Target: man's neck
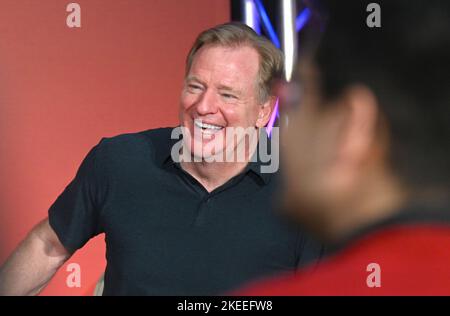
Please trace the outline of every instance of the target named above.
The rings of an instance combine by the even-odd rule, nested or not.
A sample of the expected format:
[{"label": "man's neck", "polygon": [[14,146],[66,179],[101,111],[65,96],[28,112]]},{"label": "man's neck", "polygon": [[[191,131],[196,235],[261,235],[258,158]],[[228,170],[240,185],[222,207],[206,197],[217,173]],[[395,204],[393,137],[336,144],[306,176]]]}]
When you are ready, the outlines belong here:
[{"label": "man's neck", "polygon": [[192,176],[200,183],[201,183],[206,190],[210,192],[224,184],[229,180],[243,171],[247,165],[249,161],[241,162],[210,162],[202,161],[200,162],[181,162],[181,167]]},{"label": "man's neck", "polygon": [[329,219],[328,223],[329,233],[326,239],[336,241],[344,239],[355,231],[387,218],[393,216],[402,209],[407,199],[407,192],[403,190],[402,186],[394,179],[389,177],[379,177],[378,179],[372,180],[370,184],[361,186],[367,189],[358,191],[358,196],[353,203],[347,203],[345,207],[336,205],[341,211],[334,211],[335,216]]},{"label": "man's neck", "polygon": [[180,163],[181,167],[198,181],[209,192],[210,192],[224,184],[232,178],[241,173],[245,169],[249,162],[257,152],[260,138],[259,134],[256,142],[251,141],[245,145],[244,155],[245,159],[237,159],[237,148],[233,149],[236,153],[232,156],[238,161],[212,162],[208,162],[203,159],[200,161],[190,160],[192,161],[183,161]]}]

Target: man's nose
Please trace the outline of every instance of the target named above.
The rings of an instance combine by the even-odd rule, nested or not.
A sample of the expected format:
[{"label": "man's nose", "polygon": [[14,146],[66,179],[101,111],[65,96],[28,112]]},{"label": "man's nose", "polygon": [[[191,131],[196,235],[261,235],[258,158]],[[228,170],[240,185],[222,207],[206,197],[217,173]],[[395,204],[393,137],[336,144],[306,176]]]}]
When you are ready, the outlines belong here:
[{"label": "man's nose", "polygon": [[218,109],[218,101],[213,91],[208,91],[208,90],[203,93],[196,106],[196,109],[199,115],[203,115],[212,114],[216,113]]}]

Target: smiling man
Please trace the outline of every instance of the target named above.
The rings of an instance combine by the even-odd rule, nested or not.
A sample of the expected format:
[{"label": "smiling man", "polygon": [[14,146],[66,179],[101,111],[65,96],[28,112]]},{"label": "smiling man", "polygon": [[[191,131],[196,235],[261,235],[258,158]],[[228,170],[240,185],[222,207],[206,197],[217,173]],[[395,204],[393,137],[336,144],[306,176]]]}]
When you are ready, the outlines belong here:
[{"label": "smiling man", "polygon": [[[202,41],[208,41],[201,38],[188,57],[186,82],[182,93],[180,115],[182,124],[185,128],[184,138],[187,150],[195,156],[190,162],[181,162],[183,169],[187,171],[202,184],[206,190],[211,191],[221,185],[244,169],[248,162],[250,154],[255,151],[254,142],[246,141],[246,135],[253,139],[252,130],[255,134],[257,129],[265,126],[269,120],[275,100],[268,92],[269,86],[264,92],[264,82],[270,80],[270,76],[278,75],[281,71],[281,59],[272,61],[275,72],[262,74],[258,71],[260,58],[256,49],[249,45],[236,43],[232,46],[220,45],[198,45]],[[233,155],[230,163],[211,163],[203,158],[213,155],[223,161],[228,161],[225,156],[227,152],[235,152],[239,145],[245,146],[245,158],[240,161]],[[274,55],[279,52],[267,42]],[[251,133],[244,133],[246,128]],[[261,91],[257,88],[262,87]]]},{"label": "smiling man", "polygon": [[[247,141],[249,133],[234,133],[239,129],[255,133],[265,141],[268,135],[257,132],[266,125],[273,110],[275,98],[270,91],[270,83],[283,72],[282,53],[266,39],[257,35],[251,28],[241,24],[229,23],[207,30],[199,35],[187,58],[185,82],[180,101],[180,127],[150,130],[103,139],[87,155],[74,178],[50,208],[48,218],[36,227],[7,261],[0,274],[0,293],[14,295],[36,294],[45,286],[59,267],[91,238],[103,232],[106,236],[107,252],[104,295],[211,295],[225,293],[247,282],[279,272],[292,272],[299,266],[318,257],[322,249],[303,234],[280,219],[272,201],[278,182],[277,172],[264,174],[257,144]],[[221,161],[208,157],[235,152],[239,147],[243,148],[243,159]],[[173,149],[178,140],[173,136],[179,128],[183,128],[181,152]],[[180,153],[189,159],[177,159]]]}]

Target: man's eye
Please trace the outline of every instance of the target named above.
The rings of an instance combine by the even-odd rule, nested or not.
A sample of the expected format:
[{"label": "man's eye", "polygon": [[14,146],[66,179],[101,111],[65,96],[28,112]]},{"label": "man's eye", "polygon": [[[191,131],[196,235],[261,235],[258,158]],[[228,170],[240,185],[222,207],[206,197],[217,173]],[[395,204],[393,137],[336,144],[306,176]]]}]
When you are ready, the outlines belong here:
[{"label": "man's eye", "polygon": [[193,84],[189,84],[188,87],[188,88],[190,91],[194,91],[197,92],[202,90],[202,87],[198,85]]},{"label": "man's eye", "polygon": [[227,99],[237,99],[237,98],[236,96],[231,94],[224,93],[220,95],[223,95],[221,96]]}]

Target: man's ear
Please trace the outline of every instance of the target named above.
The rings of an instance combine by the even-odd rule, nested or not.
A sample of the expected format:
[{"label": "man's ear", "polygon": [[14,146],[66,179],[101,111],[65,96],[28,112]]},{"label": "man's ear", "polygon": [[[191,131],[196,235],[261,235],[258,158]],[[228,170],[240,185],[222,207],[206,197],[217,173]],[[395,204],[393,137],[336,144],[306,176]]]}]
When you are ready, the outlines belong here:
[{"label": "man's ear", "polygon": [[354,85],[346,90],[342,98],[343,105],[346,109],[345,121],[342,132],[342,137],[339,143],[338,155],[339,163],[346,165],[351,168],[356,167],[369,158],[373,147],[377,138],[377,132],[378,108],[377,99],[371,90],[362,85]]},{"label": "man's ear", "polygon": [[269,121],[277,100],[277,96],[270,96],[266,102],[260,105],[259,106],[259,110],[257,119],[256,123],[256,127],[261,128],[267,125]]}]

